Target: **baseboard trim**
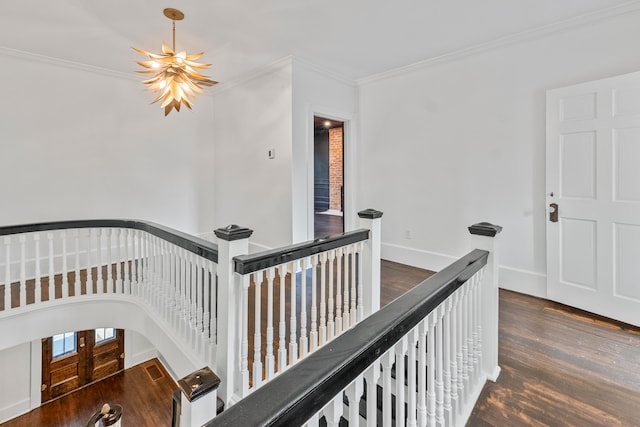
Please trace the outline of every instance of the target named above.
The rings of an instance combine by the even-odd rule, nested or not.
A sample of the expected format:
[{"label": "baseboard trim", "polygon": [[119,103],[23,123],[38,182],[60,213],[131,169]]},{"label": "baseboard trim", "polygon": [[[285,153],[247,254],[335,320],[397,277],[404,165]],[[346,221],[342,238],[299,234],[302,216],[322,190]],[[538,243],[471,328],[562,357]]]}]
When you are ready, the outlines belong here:
[{"label": "baseboard trim", "polygon": [[381,258],[391,261],[433,271],[439,271],[446,267],[457,259],[456,257],[444,254],[398,245],[387,243],[381,243]]},{"label": "baseboard trim", "polygon": [[24,414],[30,411],[30,398],[28,397],[15,403],[0,409],[0,423],[3,423],[14,418]]},{"label": "baseboard trim", "polygon": [[547,298],[546,283],[546,274],[538,273],[526,270],[503,266],[499,266],[499,287],[503,289],[509,290],[545,299]]},{"label": "baseboard trim", "polygon": [[[440,271],[459,258],[450,255],[413,248],[387,243],[381,243],[381,257],[387,260],[433,271]],[[546,285],[546,274],[500,265],[499,268],[499,287],[505,289],[541,298],[547,298]]]}]

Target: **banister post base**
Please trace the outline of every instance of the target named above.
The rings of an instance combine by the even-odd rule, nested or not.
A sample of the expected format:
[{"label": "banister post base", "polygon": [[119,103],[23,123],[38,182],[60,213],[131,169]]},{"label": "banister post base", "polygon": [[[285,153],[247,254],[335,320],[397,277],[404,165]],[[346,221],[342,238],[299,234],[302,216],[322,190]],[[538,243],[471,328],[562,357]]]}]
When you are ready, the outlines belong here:
[{"label": "banister post base", "polygon": [[381,220],[383,213],[373,209],[368,209],[358,212],[360,220],[360,227],[370,229],[369,239],[364,244],[362,252],[362,264],[363,277],[361,278],[363,285],[363,294],[364,316],[365,318],[380,309],[380,273],[381,265],[380,261],[381,253]]},{"label": "banister post base", "polygon": [[488,379],[495,382],[499,376],[500,370],[498,363],[498,341],[499,293],[498,252],[499,238],[503,227],[486,222],[481,222],[468,227],[471,237],[470,241],[472,249],[480,249],[489,251],[489,254],[483,277],[482,312],[482,333],[483,371]]},{"label": "banister post base", "polygon": [[226,227],[213,230],[218,239],[218,267],[217,271],[218,279],[218,317],[217,342],[215,360],[215,369],[223,381],[218,391],[226,407],[231,406],[235,390],[240,384],[241,327],[242,290],[235,283],[234,267],[233,258],[239,255],[248,255],[249,239],[253,231],[247,228],[231,225]]}]

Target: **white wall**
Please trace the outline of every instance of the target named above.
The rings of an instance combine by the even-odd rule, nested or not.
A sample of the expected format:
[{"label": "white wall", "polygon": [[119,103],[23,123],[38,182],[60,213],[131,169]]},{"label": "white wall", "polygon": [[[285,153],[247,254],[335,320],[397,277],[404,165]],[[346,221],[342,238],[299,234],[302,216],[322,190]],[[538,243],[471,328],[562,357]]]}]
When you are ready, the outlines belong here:
[{"label": "white wall", "polygon": [[[467,226],[478,221],[490,221],[504,226],[501,257],[501,286],[541,296],[545,296],[546,251],[545,244],[545,93],[548,89],[640,70],[640,58],[637,41],[640,37],[640,14],[627,14],[600,23],[579,26],[542,37],[418,67],[379,79],[368,79],[360,88],[361,131],[360,162],[361,206],[374,206],[383,211],[383,257],[432,269],[439,269],[467,251]],[[405,230],[411,230],[411,239],[405,239]]]},{"label": "white wall", "polygon": [[[291,183],[291,127],[292,95],[291,60],[286,58],[253,76],[214,90],[212,127],[215,141],[215,183],[213,191],[216,197],[215,212],[216,228],[236,224],[253,229],[252,243],[260,247],[275,247],[291,243],[291,218],[292,214]],[[268,149],[275,149],[275,159],[268,159]]]},{"label": "white wall", "polygon": [[296,58],[293,62],[293,111],[292,115],[293,135],[292,155],[293,159],[292,174],[293,186],[292,190],[293,206],[292,220],[293,243],[313,239],[313,145],[313,115],[321,115],[349,122],[345,125],[345,224],[347,229],[352,228],[355,221],[355,208],[352,203],[355,192],[355,180],[357,163],[354,151],[357,125],[357,89],[355,83],[342,79]]},{"label": "white wall", "polygon": [[0,390],[0,423],[26,412],[30,411],[30,396],[31,344],[28,342],[4,350],[0,350],[0,378],[2,378]]},{"label": "white wall", "polygon": [[149,220],[193,233],[203,233],[213,228],[213,146],[210,119],[212,112],[212,97],[202,96],[195,100],[194,111],[173,112],[166,118],[157,104],[149,105],[154,95],[147,91],[132,71],[133,79],[89,67],[71,64],[4,49],[0,49],[0,78],[3,82],[3,99],[8,101],[0,103],[0,193],[2,197],[0,225],[80,218],[135,218]]}]

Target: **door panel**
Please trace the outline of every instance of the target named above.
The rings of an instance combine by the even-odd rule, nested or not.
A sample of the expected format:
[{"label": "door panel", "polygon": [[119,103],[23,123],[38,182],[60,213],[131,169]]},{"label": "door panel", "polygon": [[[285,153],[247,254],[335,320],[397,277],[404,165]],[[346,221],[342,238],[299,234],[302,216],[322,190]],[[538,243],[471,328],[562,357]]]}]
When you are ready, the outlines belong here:
[{"label": "door panel", "polygon": [[93,354],[91,366],[91,376],[90,381],[97,381],[121,370],[124,366],[123,330],[116,330],[116,338],[95,344],[95,334],[93,334]]},{"label": "door panel", "polygon": [[124,330],[116,330],[113,338],[97,343],[95,339],[95,329],[75,332],[74,348],[61,350],[59,342],[54,344],[53,336],[42,340],[42,385],[41,402],[45,402],[118,372],[124,368]]},{"label": "door panel", "polygon": [[553,90],[547,92],[547,206],[558,204],[558,222],[552,222],[547,217],[547,294],[550,299],[625,322],[640,326],[640,264],[637,260],[640,252],[640,72]]}]

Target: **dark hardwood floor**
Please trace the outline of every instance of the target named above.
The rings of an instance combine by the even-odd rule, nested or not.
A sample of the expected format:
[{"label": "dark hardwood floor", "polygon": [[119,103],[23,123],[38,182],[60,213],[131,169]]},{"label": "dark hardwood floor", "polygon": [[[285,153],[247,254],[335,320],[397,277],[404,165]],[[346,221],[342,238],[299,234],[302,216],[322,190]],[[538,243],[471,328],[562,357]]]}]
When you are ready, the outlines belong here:
[{"label": "dark hardwood floor", "polygon": [[319,238],[333,235],[343,233],[343,217],[341,216],[332,215],[317,213],[315,213],[314,218],[314,232],[315,238]]},{"label": "dark hardwood floor", "polygon": [[499,361],[502,371],[496,383],[486,383],[467,426],[640,426],[640,329],[562,305],[512,292],[500,290],[500,316]]},{"label": "dark hardwood floor", "polygon": [[[467,426],[640,426],[640,329],[551,302],[508,291],[500,290],[500,338],[499,361],[502,372],[496,383],[487,383],[468,422]],[[143,364],[59,399],[0,426],[85,426],[88,419],[105,401],[123,404],[123,426],[170,425],[171,413],[171,394],[176,386],[157,361],[150,361],[157,365],[165,377],[154,382]],[[383,260],[381,303],[385,305],[432,274],[427,271]]]},{"label": "dark hardwood floor", "polygon": [[0,425],[4,427],[85,427],[93,414],[100,409],[104,403],[117,403],[123,406],[122,426],[171,426],[171,414],[172,392],[178,387],[156,358],[135,366],[110,377],[52,401],[26,414]]}]

